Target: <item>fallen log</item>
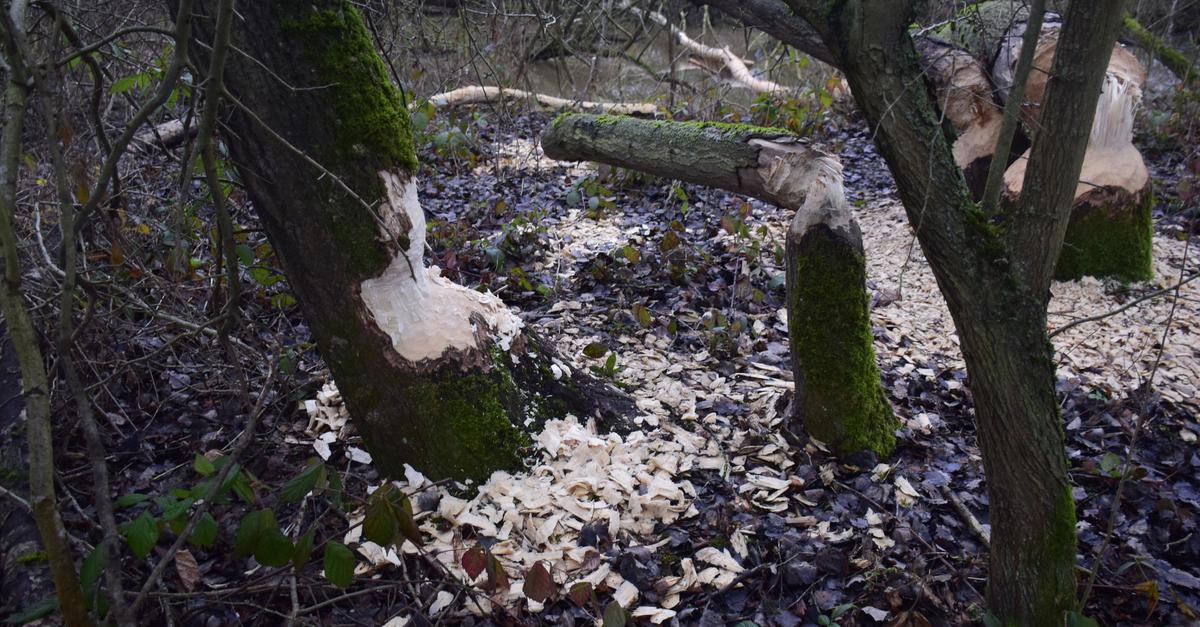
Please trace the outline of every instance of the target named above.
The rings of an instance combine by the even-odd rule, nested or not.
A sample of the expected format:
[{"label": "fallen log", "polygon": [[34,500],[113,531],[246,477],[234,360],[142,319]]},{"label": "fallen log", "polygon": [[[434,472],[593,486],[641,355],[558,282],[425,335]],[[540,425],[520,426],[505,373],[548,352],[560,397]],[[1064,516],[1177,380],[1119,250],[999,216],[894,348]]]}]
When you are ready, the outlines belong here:
[{"label": "fallen log", "polygon": [[1187,87],[1197,78],[1197,70],[1194,64],[1180,52],[1165,42],[1159,37],[1148,30],[1131,15],[1127,14],[1124,19],[1125,29],[1141,47],[1151,53]]},{"label": "fallen log", "polygon": [[174,119],[153,126],[137,133],[130,144],[130,150],[136,153],[147,154],[155,149],[169,150],[179,145],[196,134],[198,126],[194,123],[185,125],[184,120]]},{"label": "fallen log", "polygon": [[547,157],[569,161],[594,161],[636,170],[658,176],[724,189],[790,208],[800,208],[808,194],[808,186],[819,172],[813,162],[825,155],[786,130],[760,127],[716,123],[651,121],[618,116],[598,116],[564,113],[543,131],[541,145]]},{"label": "fallen log", "polygon": [[654,116],[658,111],[658,106],[648,103],[598,102],[566,99],[517,89],[504,88],[496,86],[466,86],[451,91],[440,93],[430,97],[428,101],[436,107],[443,107],[476,104],[491,104],[507,101],[528,101],[546,109],[557,110],[567,110],[625,115],[637,115]]},{"label": "fallen log", "polygon": [[664,177],[728,190],[797,211],[788,232],[787,259],[789,332],[795,384],[793,414],[809,433],[843,456],[868,450],[886,456],[894,446],[895,417],[882,388],[872,344],[861,235],[845,201],[841,165],[837,159],[784,130],[733,124],[639,120],[625,117],[563,114],[544,130],[541,147],[549,158],[596,161]]}]

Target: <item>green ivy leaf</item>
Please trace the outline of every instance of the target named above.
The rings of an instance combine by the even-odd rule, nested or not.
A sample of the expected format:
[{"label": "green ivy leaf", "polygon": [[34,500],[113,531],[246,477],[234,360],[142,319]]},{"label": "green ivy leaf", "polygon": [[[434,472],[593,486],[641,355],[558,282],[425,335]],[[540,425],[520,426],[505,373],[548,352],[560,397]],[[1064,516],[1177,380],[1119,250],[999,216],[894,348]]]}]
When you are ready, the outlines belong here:
[{"label": "green ivy leaf", "polygon": [[211,460],[201,453],[197,453],[194,458],[193,467],[196,472],[202,476],[206,477],[210,476],[216,472],[216,468]]},{"label": "green ivy leaf", "polygon": [[355,565],[355,557],[349,548],[342,544],[331,540],[326,546],[324,552],[324,568],[326,578],[336,586],[343,588],[350,586],[353,582],[353,573]]},{"label": "green ivy leaf", "polygon": [[151,497],[148,495],[137,493],[130,493],[120,497],[115,501],[115,505],[119,508],[126,508],[149,500]]},{"label": "green ivy leaf", "polygon": [[381,546],[386,546],[391,543],[396,532],[396,518],[390,504],[385,498],[373,498],[368,507],[362,526],[362,537]]},{"label": "green ivy leaf", "polygon": [[588,357],[594,359],[598,359],[604,356],[609,350],[603,343],[597,342],[592,342],[583,348],[583,354]]},{"label": "green ivy leaf", "polygon": [[316,527],[311,528],[297,540],[294,553],[292,557],[292,561],[295,571],[298,572],[308,563],[314,548]]},{"label": "green ivy leaf", "polygon": [[243,518],[235,534],[234,552],[237,557],[243,558],[253,553],[261,537],[267,529],[278,529],[274,512],[269,509],[262,509],[251,512]]},{"label": "green ivy leaf", "polygon": [[300,501],[315,488],[325,471],[325,466],[320,460],[315,460],[308,465],[298,474],[282,486],[279,497],[281,503],[287,503]]},{"label": "green ivy leaf", "polygon": [[148,512],[143,512],[137,518],[123,525],[122,531],[131,549],[138,558],[146,558],[159,539],[159,532],[156,519]]},{"label": "green ivy leaf", "polygon": [[98,585],[101,576],[107,564],[107,557],[100,549],[100,547],[96,547],[83,562],[80,569],[80,584],[86,601],[90,602]]},{"label": "green ivy leaf", "polygon": [[138,82],[138,75],[136,74],[130,76],[124,77],[114,82],[110,88],[110,92],[113,94],[118,94],[123,93],[137,86]]},{"label": "green ivy leaf", "polygon": [[605,609],[603,615],[603,627],[623,627],[627,624],[628,615],[625,609],[616,601],[612,601]]},{"label": "green ivy leaf", "polygon": [[1122,458],[1114,453],[1108,452],[1101,458],[1100,465],[1100,470],[1106,475],[1115,477],[1123,462]]},{"label": "green ivy leaf", "polygon": [[218,531],[218,524],[211,514],[206,512],[199,520],[188,540],[192,545],[203,548],[211,547],[215,542]]},{"label": "green ivy leaf", "polygon": [[400,502],[396,504],[396,511],[394,512],[401,535],[417,546],[422,546],[423,543],[420,532],[415,522],[413,509],[410,501],[407,496],[401,496]]},{"label": "green ivy leaf", "polygon": [[275,567],[282,566],[289,563],[292,559],[294,554],[294,546],[290,539],[276,527],[265,529],[259,538],[254,550],[254,557],[262,565]]}]

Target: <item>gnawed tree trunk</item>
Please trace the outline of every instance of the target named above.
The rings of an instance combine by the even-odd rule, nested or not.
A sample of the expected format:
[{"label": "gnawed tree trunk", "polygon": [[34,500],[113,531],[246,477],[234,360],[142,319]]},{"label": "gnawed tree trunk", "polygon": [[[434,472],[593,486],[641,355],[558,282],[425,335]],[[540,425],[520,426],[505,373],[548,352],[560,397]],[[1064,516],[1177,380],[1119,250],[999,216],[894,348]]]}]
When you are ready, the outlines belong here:
[{"label": "gnawed tree trunk", "polygon": [[733,191],[797,211],[788,233],[788,319],[795,384],[794,412],[812,436],[829,444],[841,455],[869,450],[884,456],[892,451],[897,422],[883,390],[873,348],[861,235],[845,202],[840,162],[780,129],[713,123],[647,121],[610,116],[562,115],[544,131],[541,144],[547,156],[557,159],[597,161],[669,178]]},{"label": "gnawed tree trunk", "polygon": [[868,450],[885,457],[894,449],[897,421],[882,386],[874,352],[866,280],[866,269],[861,232],[845,201],[840,164],[828,159],[829,171],[817,175],[804,205],[798,209],[787,233],[787,307],[791,357],[796,389],[793,411],[810,435],[829,444],[841,456]]},{"label": "gnawed tree trunk", "polygon": [[1003,116],[992,95],[993,89],[983,66],[967,52],[931,38],[916,41],[926,74],[932,79],[940,109],[959,134],[952,147],[956,164],[961,168],[974,197],[982,197],[990,165],[1002,124]]},{"label": "gnawed tree trunk", "polygon": [[[1153,273],[1152,246],[1153,229],[1151,212],[1153,201],[1151,180],[1141,154],[1132,143],[1134,117],[1146,76],[1144,69],[1133,54],[1118,45],[1112,51],[1102,92],[1098,102],[1081,173],[1075,192],[1070,223],[1055,273],[1057,279],[1070,280],[1088,276],[1133,281],[1150,279]],[[1057,47],[1058,33],[1056,29],[1043,30],[1026,94],[1030,119],[1038,115],[1051,60]],[[1005,196],[1010,203],[1021,194],[1029,153],[1013,163],[1005,174]]]},{"label": "gnawed tree trunk", "polygon": [[[379,469],[397,477],[406,462],[434,477],[485,479],[493,470],[519,467],[530,427],[546,418],[572,411],[586,418],[597,415],[613,423],[634,410],[630,400],[587,375],[554,365],[551,351],[528,334],[521,320],[494,295],[456,285],[424,265],[425,217],[417,196],[415,156],[409,119],[357,12],[347,0],[240,3],[232,35],[232,44],[241,53],[230,56],[224,76],[231,108],[226,139],[233,160],[285,270],[321,352]],[[197,31],[201,42],[211,41],[213,5],[203,2]]]}]

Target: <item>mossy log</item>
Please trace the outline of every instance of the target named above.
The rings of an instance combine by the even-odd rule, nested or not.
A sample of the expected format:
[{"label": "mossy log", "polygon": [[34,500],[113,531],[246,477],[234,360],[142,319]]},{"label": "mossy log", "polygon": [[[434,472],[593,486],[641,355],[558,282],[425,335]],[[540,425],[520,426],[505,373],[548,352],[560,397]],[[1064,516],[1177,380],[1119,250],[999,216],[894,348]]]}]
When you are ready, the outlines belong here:
[{"label": "mossy log", "polygon": [[841,456],[868,450],[885,457],[893,450],[898,423],[881,385],[873,345],[861,232],[839,191],[799,208],[789,228],[786,242],[788,322],[795,387],[794,414],[811,436],[826,443]]},{"label": "mossy log", "polygon": [[1197,78],[1198,74],[1195,64],[1182,53],[1169,45],[1152,32],[1147,29],[1131,15],[1127,14],[1124,19],[1125,30],[1140,46],[1151,53],[1186,86],[1190,86],[1192,82]]},{"label": "mossy log", "polygon": [[[231,109],[227,122],[229,152],[298,300],[311,332],[380,471],[399,477],[406,462],[435,478],[484,479],[495,470],[519,467],[530,432],[545,418],[570,412],[619,424],[636,410],[632,400],[582,373],[562,368],[549,348],[530,336],[519,318],[493,295],[454,284],[424,265],[425,217],[417,196],[416,160],[409,117],[356,9],[346,0],[315,0],[308,2],[255,2],[242,5],[232,33],[232,45],[246,53],[230,56],[225,74]],[[202,57],[212,39],[212,18],[201,18],[196,25],[197,53]],[[296,89],[291,86],[322,86],[318,89]],[[201,57],[194,66],[209,67]]]},{"label": "mossy log", "polygon": [[544,131],[540,142],[547,157],[560,160],[601,162],[663,177],[733,191],[788,208],[801,207],[808,194],[808,186],[820,171],[817,159],[830,157],[784,129],[739,124],[645,120],[622,116],[575,114],[561,114]]},{"label": "mossy log", "polygon": [[894,448],[895,417],[883,390],[873,348],[861,235],[845,201],[840,162],[783,130],[741,125],[637,120],[630,118],[571,114],[561,116],[543,133],[542,146],[548,156],[558,159],[598,161],[660,176],[733,191],[797,211],[788,235],[787,263],[789,332],[795,381],[794,411],[809,433],[843,455],[868,450],[884,456]]}]

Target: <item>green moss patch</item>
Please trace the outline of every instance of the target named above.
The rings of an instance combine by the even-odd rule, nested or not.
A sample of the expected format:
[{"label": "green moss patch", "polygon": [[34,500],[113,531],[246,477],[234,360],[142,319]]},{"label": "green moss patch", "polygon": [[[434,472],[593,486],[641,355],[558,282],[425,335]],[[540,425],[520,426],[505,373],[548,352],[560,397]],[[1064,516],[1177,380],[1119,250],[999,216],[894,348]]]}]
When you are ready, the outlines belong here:
[{"label": "green moss patch", "polygon": [[895,446],[894,432],[898,423],[883,390],[873,348],[868,296],[865,289],[865,261],[861,253],[826,227],[820,226],[808,231],[795,248],[802,252],[794,254],[789,244],[788,293],[788,322],[797,388],[799,414],[808,433],[829,445],[841,456],[870,449],[881,456],[889,455]]},{"label": "green moss patch", "polygon": [[1056,269],[1055,278],[1061,280],[1075,280],[1085,276],[1116,279],[1125,282],[1149,280],[1153,275],[1152,242],[1153,228],[1151,210],[1154,202],[1152,193],[1147,190],[1135,195],[1120,191],[1109,193],[1103,189],[1096,197],[1096,202],[1085,202],[1073,209],[1066,236]]},{"label": "green moss patch", "polygon": [[461,372],[448,368],[428,375],[411,375],[396,383],[395,397],[405,406],[399,411],[388,411],[385,418],[374,417],[363,431],[376,465],[384,474],[394,477],[404,477],[404,463],[410,464],[432,477],[484,481],[494,470],[517,470],[523,465],[522,450],[531,444],[531,438],[515,419],[524,413],[525,405],[520,392],[503,365],[486,372]]},{"label": "green moss patch", "polygon": [[317,68],[317,75],[340,124],[335,150],[340,165],[365,161],[377,163],[376,171],[400,167],[410,173],[416,170],[417,160],[412,139],[411,122],[398,89],[392,83],[357,10],[346,1],[337,8],[320,10],[300,9],[301,15],[284,22],[285,31],[294,35],[303,47],[305,58]]}]

